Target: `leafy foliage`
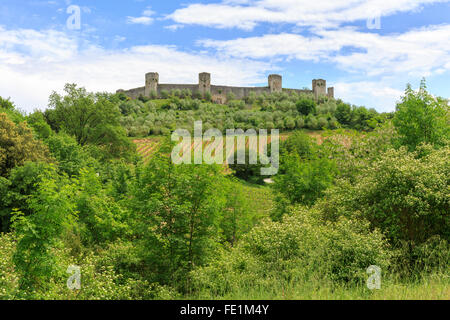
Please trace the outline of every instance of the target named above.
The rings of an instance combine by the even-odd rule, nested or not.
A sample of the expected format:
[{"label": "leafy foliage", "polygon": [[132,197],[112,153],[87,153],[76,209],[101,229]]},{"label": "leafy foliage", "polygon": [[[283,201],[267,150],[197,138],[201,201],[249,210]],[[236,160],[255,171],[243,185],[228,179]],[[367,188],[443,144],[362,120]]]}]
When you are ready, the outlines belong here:
[{"label": "leafy foliage", "polygon": [[323,224],[308,211],[301,211],[280,222],[265,221],[260,226],[256,227],[230,252],[224,251],[207,266],[197,269],[192,273],[196,290],[201,293],[206,291],[208,294],[222,296],[231,291],[237,291],[250,287],[254,287],[269,291],[271,286],[278,286],[299,281],[303,283],[317,278],[346,283],[361,283],[366,279],[365,270],[368,265],[376,264],[385,268],[389,263],[390,256],[387,245],[379,232],[370,232],[367,224],[342,219],[335,224]]},{"label": "leafy foliage", "polygon": [[[259,160],[254,164],[250,161],[252,158],[257,160],[258,156],[255,150],[253,150],[246,148],[248,150],[237,150],[228,161],[230,169],[233,170],[235,176],[246,181],[249,181],[253,183],[262,183],[264,178],[261,174],[262,165]],[[239,154],[244,154],[245,152],[245,156],[239,159]],[[241,164],[239,160],[243,160]],[[234,159],[234,161],[230,160]]]},{"label": "leafy foliage", "polygon": [[[348,217],[355,216],[369,220],[373,226],[381,229],[392,241],[407,240],[418,244],[422,243],[434,235],[439,235],[448,241],[450,234],[450,217],[448,212],[450,195],[448,190],[450,171],[450,167],[448,161],[450,149],[446,147],[435,151],[428,146],[424,146],[414,153],[407,152],[405,148],[398,150],[390,149],[361,174],[355,183],[351,184],[343,180],[338,187],[332,190],[322,205],[325,209],[324,213],[331,219],[344,215]],[[425,152],[426,156],[418,157]]]},{"label": "leafy foliage", "polygon": [[53,129],[57,131],[62,130],[75,137],[78,143],[83,146],[87,144],[92,144],[105,148],[107,154],[115,156],[125,155],[131,150],[132,146],[126,137],[124,131],[119,124],[120,111],[114,98],[106,94],[100,93],[95,94],[89,93],[83,88],[78,88],[73,84],[67,84],[64,89],[66,94],[64,97],[54,92],[50,97],[50,110],[48,116],[54,124]]},{"label": "leafy foliage", "polygon": [[321,158],[307,161],[301,160],[298,156],[294,155],[285,160],[283,167],[284,174],[277,177],[275,187],[282,195],[288,199],[291,204],[301,203],[307,205],[313,204],[315,200],[322,196],[324,192],[332,183],[336,171],[333,162],[325,158]]},{"label": "leafy foliage", "polygon": [[5,113],[0,113],[0,176],[6,176],[10,170],[17,166],[23,165],[27,161],[48,161],[48,150],[44,144],[41,141],[34,139],[31,129],[23,122],[16,125],[15,123],[11,121]]},{"label": "leafy foliage", "polygon": [[336,172],[336,166],[333,160],[329,159],[326,154],[320,154],[320,147],[308,136],[301,132],[296,132],[282,143],[280,161],[280,174],[275,177],[275,181],[274,188],[277,193],[277,206],[272,214],[272,218],[279,221],[289,205],[301,204],[309,206],[315,203],[315,201],[323,195],[325,190],[333,183]]},{"label": "leafy foliage", "polygon": [[134,193],[133,205],[138,216],[138,233],[142,239],[145,250],[142,254],[155,279],[165,284],[179,282],[182,289],[187,283],[183,283],[188,271],[192,270],[195,266],[203,264],[208,256],[208,252],[215,247],[215,239],[218,229],[219,216],[225,204],[222,194],[217,192],[221,177],[217,173],[217,167],[208,165],[173,165],[163,150],[171,144],[162,147],[161,153],[153,158],[148,165],[139,170]]},{"label": "leafy foliage", "polygon": [[398,140],[399,144],[407,146],[410,151],[414,150],[416,147],[422,143],[432,144],[436,146],[441,146],[446,144],[450,138],[450,125],[449,101],[443,99],[434,97],[427,92],[425,80],[423,80],[418,91],[414,92],[409,84],[407,87],[403,98],[402,96],[402,102],[397,105],[397,111],[393,120],[396,129],[399,135]]},{"label": "leafy foliage", "polygon": [[308,115],[315,112],[316,106],[316,105],[314,101],[315,100],[303,98],[296,103],[297,110],[303,115]]},{"label": "leafy foliage", "polygon": [[[164,99],[154,99],[155,95],[132,100],[122,94],[90,93],[73,85],[67,85],[63,96],[54,93],[50,100],[51,109],[26,115],[8,100],[0,99],[0,299],[105,299],[266,298],[401,298],[406,297],[447,298],[449,283],[449,188],[448,101],[428,95],[424,83],[418,92],[407,91],[395,114],[385,114],[324,97],[317,101],[311,96],[285,92],[266,95],[252,95],[241,101],[230,95],[226,106],[210,103],[210,96],[179,90],[164,93]],[[174,165],[169,158],[173,144],[161,136],[136,141],[143,161],[135,155],[128,136],[167,135],[176,128],[192,129],[193,120],[203,120],[205,129],[260,128],[293,131],[282,135],[280,150],[280,169],[270,185],[256,184],[261,178],[258,166],[232,167],[235,173],[248,181],[235,178],[228,167],[211,165]],[[369,292],[365,285],[368,265],[380,265],[383,273],[383,288],[378,292]],[[66,286],[70,264],[81,267],[81,290],[69,290]],[[301,128],[320,131],[294,131]]]},{"label": "leafy foliage", "polygon": [[58,263],[55,255],[52,251],[52,247],[56,246],[60,240],[61,234],[74,223],[76,216],[75,207],[71,198],[74,191],[72,186],[68,185],[60,187],[54,180],[43,179],[39,186],[39,190],[35,197],[29,199],[29,206],[34,212],[29,216],[25,217],[22,212],[16,210],[13,222],[13,227],[18,238],[17,246],[14,255],[14,262],[19,278],[19,289],[24,296],[29,298],[33,298],[36,291],[45,291],[53,274],[61,270],[57,270]]},{"label": "leafy foliage", "polygon": [[26,216],[33,214],[33,209],[29,207],[29,199],[36,197],[37,185],[42,182],[43,177],[50,176],[54,173],[51,166],[45,163],[39,162],[26,162],[23,166],[12,169],[8,178],[0,177],[0,232],[6,232],[10,231],[11,218],[13,210],[19,210]]},{"label": "leafy foliage", "polygon": [[48,139],[53,132],[50,126],[46,121],[44,116],[42,112],[38,111],[36,111],[28,116],[27,119],[28,124],[31,126],[39,139]]}]

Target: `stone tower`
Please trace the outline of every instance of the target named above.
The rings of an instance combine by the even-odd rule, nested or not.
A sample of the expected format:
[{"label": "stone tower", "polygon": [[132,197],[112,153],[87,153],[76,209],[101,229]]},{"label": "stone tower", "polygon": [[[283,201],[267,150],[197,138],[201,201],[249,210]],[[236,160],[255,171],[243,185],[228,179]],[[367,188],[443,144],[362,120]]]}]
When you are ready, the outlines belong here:
[{"label": "stone tower", "polygon": [[269,88],[271,93],[276,92],[282,92],[282,76],[275,74],[271,74],[273,75],[269,75],[268,80]]},{"label": "stone tower", "polygon": [[199,92],[203,97],[207,92],[211,92],[211,74],[209,73],[205,73],[205,72],[199,74]]},{"label": "stone tower", "polygon": [[145,76],[145,91],[144,95],[147,97],[150,97],[151,93],[153,92],[157,94],[158,93],[159,75],[158,73],[147,73]]},{"label": "stone tower", "polygon": [[320,96],[326,96],[327,94],[326,84],[326,80],[320,79],[316,79],[312,81],[312,88],[314,95],[314,96],[317,100]]},{"label": "stone tower", "polygon": [[326,90],[328,90],[328,97],[330,98],[334,98],[334,87],[330,87]]}]

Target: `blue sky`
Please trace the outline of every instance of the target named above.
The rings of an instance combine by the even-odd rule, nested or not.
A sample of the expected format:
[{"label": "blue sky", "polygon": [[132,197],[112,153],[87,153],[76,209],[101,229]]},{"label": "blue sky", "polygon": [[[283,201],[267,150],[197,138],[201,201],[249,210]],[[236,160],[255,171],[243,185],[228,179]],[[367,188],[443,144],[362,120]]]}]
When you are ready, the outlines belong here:
[{"label": "blue sky", "polygon": [[[180,83],[196,83],[200,71],[212,72],[212,83],[228,85],[265,85],[268,73],[283,74],[283,86],[291,88],[311,87],[311,79],[324,78],[335,90],[335,95],[350,103],[375,108],[379,111],[393,111],[407,83],[417,87],[424,76],[427,80],[429,90],[436,95],[450,98],[450,0],[269,0],[161,1],[133,0],[127,1],[1,0],[0,8],[0,96],[12,98],[16,105],[27,111],[46,108],[48,97],[53,90],[61,91],[66,82],[76,83],[92,91],[114,91],[120,88],[127,89],[143,85],[145,72],[159,71],[161,82]],[[66,10],[73,5],[80,9],[80,28],[74,28],[67,24],[73,13]],[[376,17],[380,17],[378,27]]]}]

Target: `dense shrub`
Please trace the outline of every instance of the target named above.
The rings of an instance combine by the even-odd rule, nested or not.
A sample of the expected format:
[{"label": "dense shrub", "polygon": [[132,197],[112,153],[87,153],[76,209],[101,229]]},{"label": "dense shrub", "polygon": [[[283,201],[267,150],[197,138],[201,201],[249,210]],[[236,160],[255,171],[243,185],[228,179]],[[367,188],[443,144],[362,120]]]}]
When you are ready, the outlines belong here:
[{"label": "dense shrub", "polygon": [[49,154],[47,147],[40,141],[34,138],[32,130],[23,122],[16,125],[5,113],[0,113],[0,176],[5,176],[16,166],[21,166],[27,161],[49,161]]},{"label": "dense shrub", "polygon": [[313,99],[312,99],[303,98],[296,102],[297,109],[302,115],[306,115],[305,116],[315,112],[316,106],[316,104]]},{"label": "dense shrub", "polygon": [[316,200],[323,196],[326,189],[332,185],[336,172],[335,163],[326,158],[317,158],[310,160],[302,160],[297,154],[291,154],[284,159],[281,165],[282,174],[280,174],[274,178],[275,181],[274,188],[277,194],[277,204],[270,216],[275,220],[280,220],[282,216],[286,213],[287,206],[295,204],[301,204],[309,206],[315,203]]},{"label": "dense shrub", "polygon": [[307,127],[312,130],[320,129],[319,124],[316,117],[311,114],[309,115],[308,115],[306,119]]},{"label": "dense shrub", "polygon": [[[256,152],[247,148],[246,150],[242,151],[243,150],[237,151],[228,159],[229,166],[232,171],[236,177],[253,183],[262,183],[265,176],[261,176],[261,171],[262,165],[258,160],[258,156]],[[243,157],[244,163],[238,163],[238,154],[245,152],[245,157]],[[256,159],[257,163],[253,164],[249,163],[252,158]]]},{"label": "dense shrub", "polygon": [[206,291],[208,295],[224,295],[231,291],[244,291],[250,288],[258,288],[264,291],[272,287],[281,288],[289,283],[295,282],[304,283],[319,279],[345,283],[361,284],[367,279],[366,268],[371,265],[377,265],[384,269],[388,266],[390,256],[387,245],[380,233],[376,231],[371,231],[366,223],[343,219],[334,224],[323,224],[309,212],[302,211],[287,218],[282,222],[275,222],[265,221],[259,226],[254,228],[241,242],[238,247],[229,251],[224,251],[206,267],[199,268],[192,273],[195,288],[200,292]]},{"label": "dense shrub", "polygon": [[27,216],[31,215],[34,211],[29,206],[28,200],[36,196],[37,186],[45,176],[50,176],[56,172],[54,170],[49,164],[41,162],[27,162],[22,166],[18,166],[12,169],[7,179],[0,176],[0,232],[9,232],[13,210],[19,210]]},{"label": "dense shrub", "polygon": [[406,149],[395,150],[391,149],[382,155],[380,159],[373,162],[367,169],[362,171],[354,183],[342,180],[340,185],[330,191],[328,195],[321,203],[325,215],[329,218],[334,219],[340,216],[353,217],[357,216],[369,220],[373,227],[380,228],[393,243],[403,240],[417,244],[422,243],[434,235],[438,235],[448,241],[450,237],[450,218],[449,214],[450,202],[449,186],[450,168],[448,160],[450,155],[450,148],[446,147],[439,150],[434,150],[428,146],[423,146],[413,153],[409,153]]},{"label": "dense shrub", "polygon": [[48,146],[51,154],[58,162],[58,168],[63,172],[71,176],[79,174],[81,169],[93,163],[93,159],[90,159],[88,155],[81,146],[77,144],[76,140],[72,137],[63,133],[55,134],[45,141]]},{"label": "dense shrub", "polygon": [[51,127],[48,125],[42,112],[36,111],[28,116],[27,118],[27,122],[33,129],[38,138],[43,139],[47,139],[52,133]]},{"label": "dense shrub", "polygon": [[[158,299],[173,299],[179,297],[173,289],[156,284],[150,284],[144,280],[126,276],[119,267],[125,263],[124,258],[131,263],[133,256],[133,247],[126,242],[118,242],[110,245],[100,252],[90,252],[74,255],[69,249],[75,239],[66,239],[71,243],[65,243],[66,248],[54,248],[53,252],[58,265],[54,266],[56,272],[44,288],[36,287],[30,291],[29,297],[47,300],[113,300]],[[0,239],[0,300],[13,299],[24,297],[19,289],[20,278],[12,263],[17,241],[12,234],[1,234]],[[69,275],[66,271],[69,265],[76,265],[80,267],[82,290],[70,291],[67,287],[67,279]]]}]

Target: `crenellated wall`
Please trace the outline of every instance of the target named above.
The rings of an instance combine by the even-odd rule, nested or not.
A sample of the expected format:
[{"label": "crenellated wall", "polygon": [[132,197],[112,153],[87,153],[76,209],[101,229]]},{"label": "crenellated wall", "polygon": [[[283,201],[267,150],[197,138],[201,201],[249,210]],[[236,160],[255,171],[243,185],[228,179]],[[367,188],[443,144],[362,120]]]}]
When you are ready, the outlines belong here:
[{"label": "crenellated wall", "polygon": [[161,96],[162,91],[182,90],[189,89],[193,95],[197,93],[203,96],[208,93],[210,93],[214,102],[221,103],[226,103],[228,95],[231,93],[238,99],[246,98],[252,92],[258,95],[265,93],[286,92],[295,92],[299,94],[303,93],[314,94],[316,99],[322,96],[327,96],[334,99],[334,87],[326,88],[326,80],[320,79],[316,79],[312,81],[312,90],[294,89],[287,89],[282,87],[282,76],[273,74],[268,77],[268,87],[239,87],[229,86],[211,85],[211,74],[203,72],[199,74],[199,80],[198,84],[159,84],[159,73],[154,72],[145,74],[145,87],[142,87],[129,90],[119,90],[116,92],[123,92],[132,99],[136,99],[142,96],[149,97],[154,94]]}]

